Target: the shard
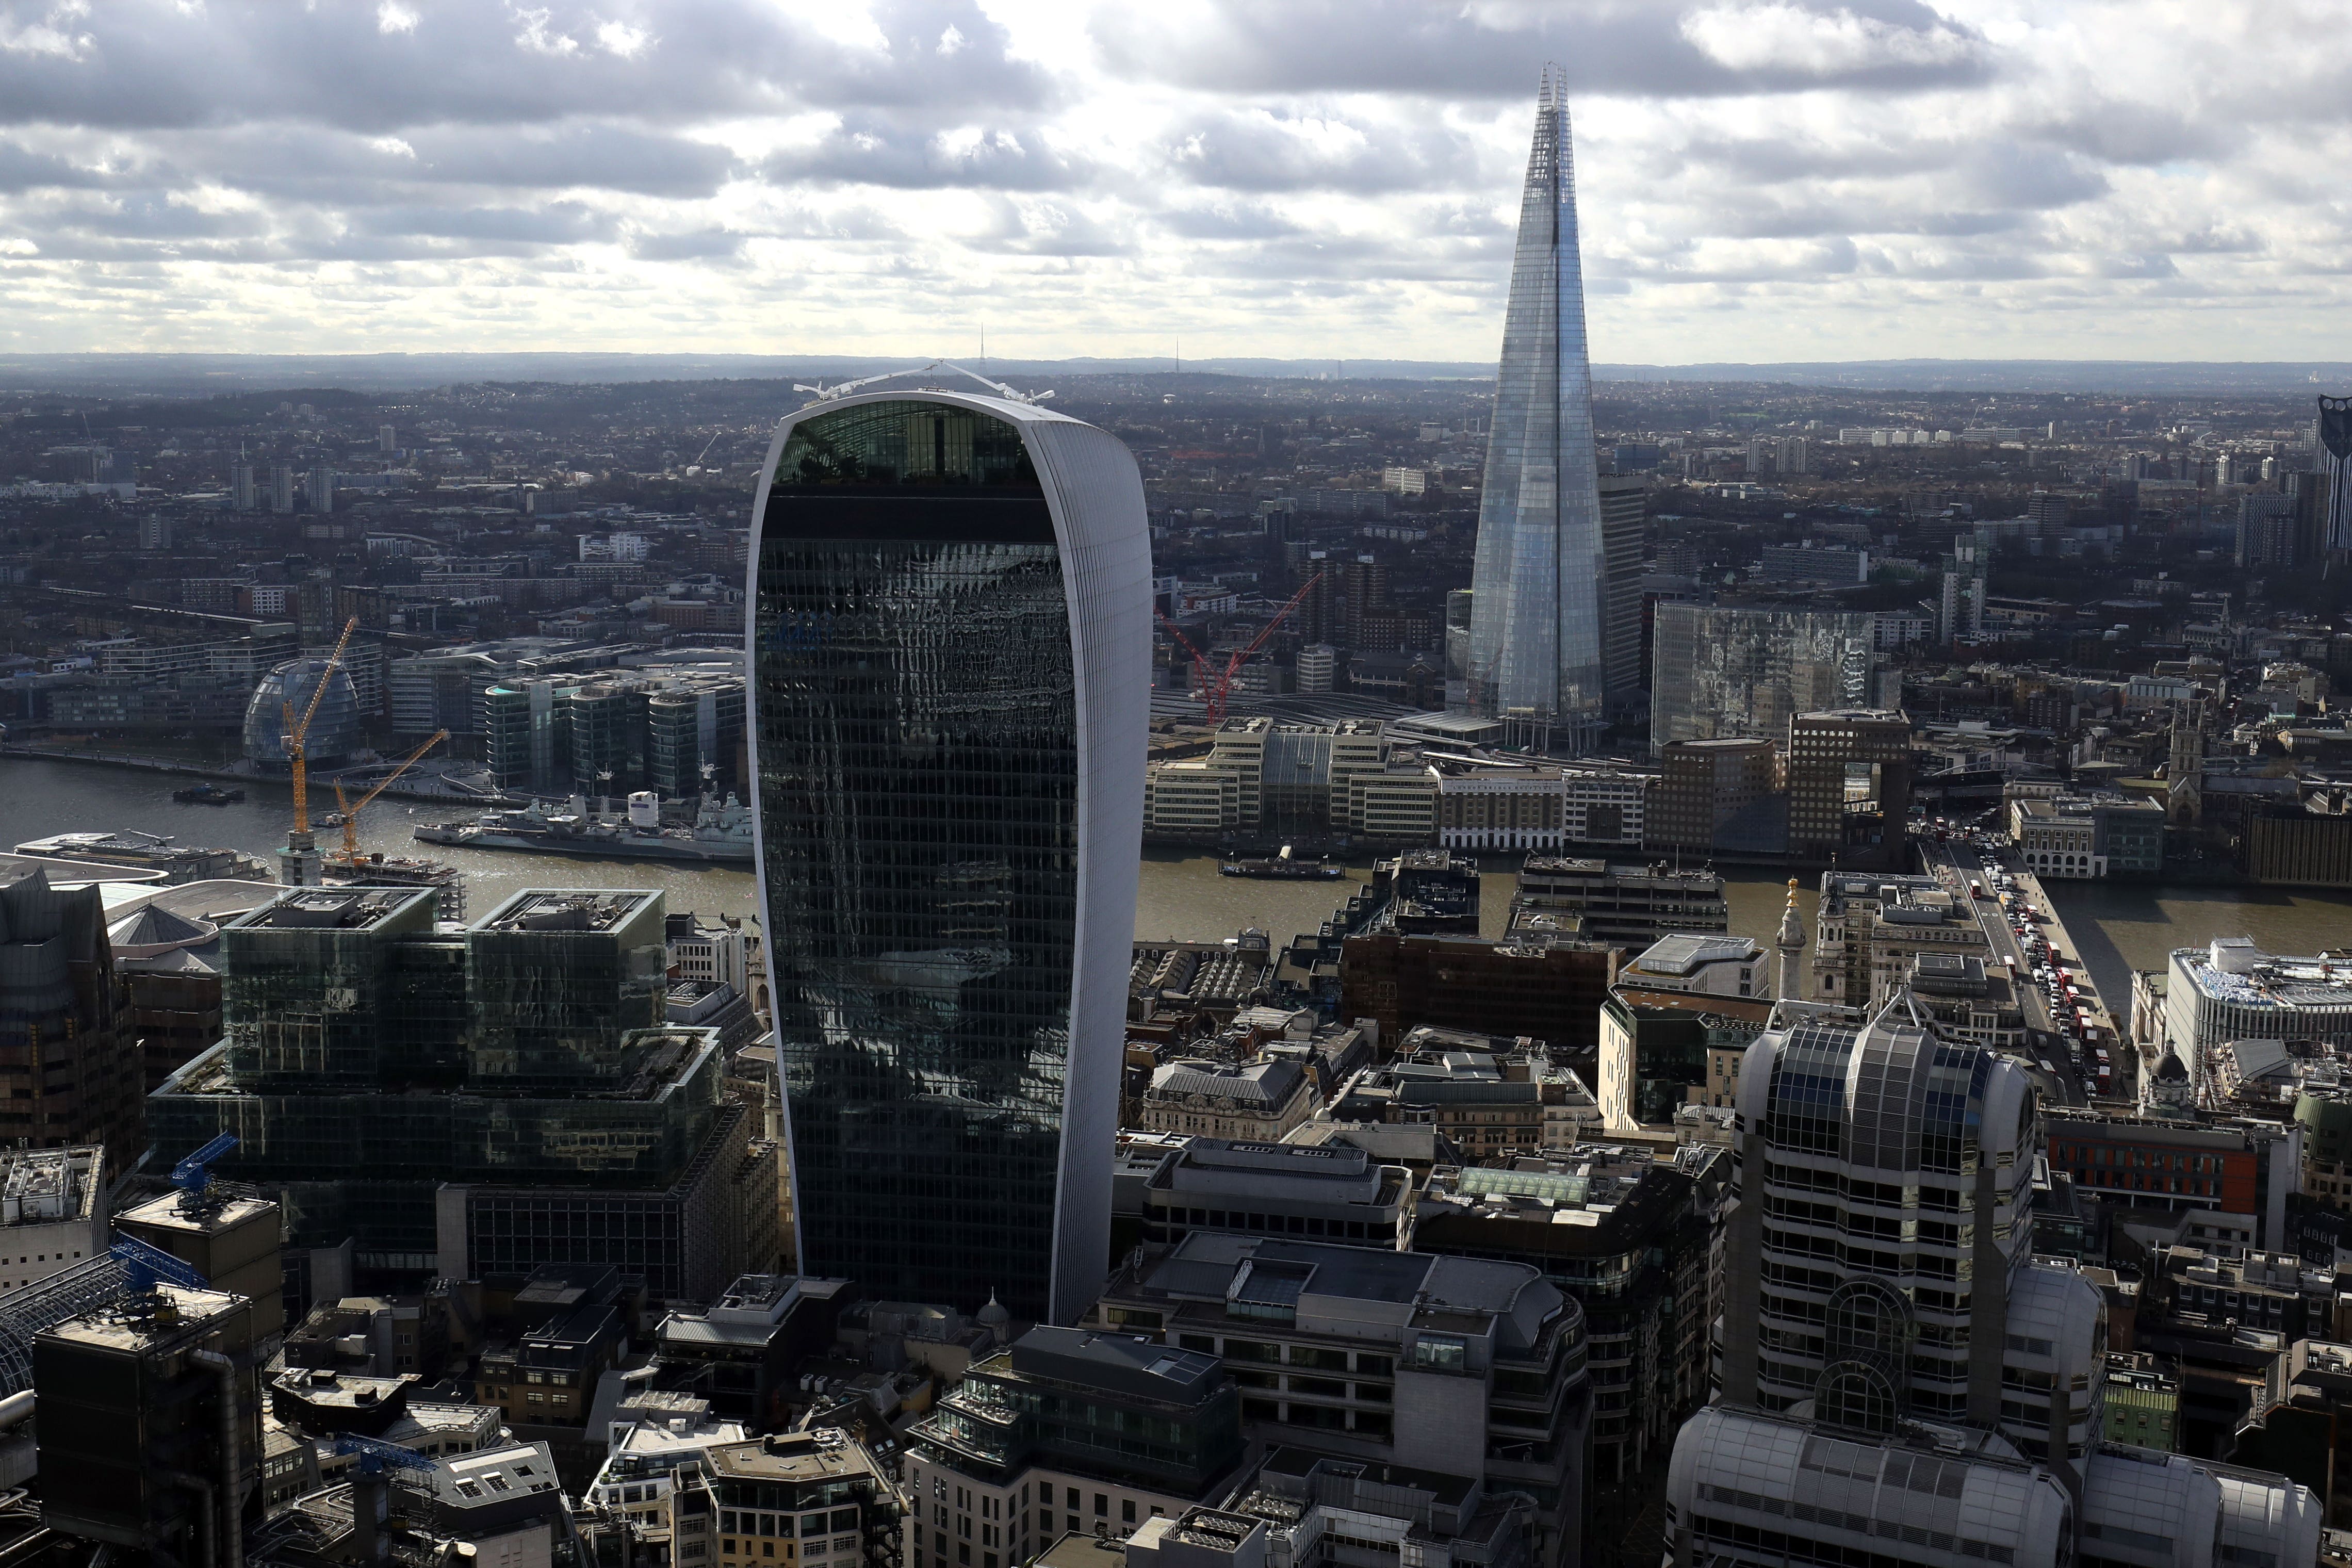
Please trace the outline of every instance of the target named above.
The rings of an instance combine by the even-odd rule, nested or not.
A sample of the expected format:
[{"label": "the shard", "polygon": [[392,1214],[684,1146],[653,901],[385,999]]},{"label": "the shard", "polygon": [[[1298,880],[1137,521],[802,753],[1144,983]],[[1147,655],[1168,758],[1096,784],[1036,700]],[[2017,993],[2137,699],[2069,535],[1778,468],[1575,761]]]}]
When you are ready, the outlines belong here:
[{"label": "the shard", "polygon": [[1466,696],[1473,713],[1510,721],[1513,743],[1571,754],[1590,748],[1605,719],[1607,569],[1596,464],[1571,146],[1564,73],[1548,65],[1541,79],[1533,146],[1526,179],[1488,450],[1475,557]]}]

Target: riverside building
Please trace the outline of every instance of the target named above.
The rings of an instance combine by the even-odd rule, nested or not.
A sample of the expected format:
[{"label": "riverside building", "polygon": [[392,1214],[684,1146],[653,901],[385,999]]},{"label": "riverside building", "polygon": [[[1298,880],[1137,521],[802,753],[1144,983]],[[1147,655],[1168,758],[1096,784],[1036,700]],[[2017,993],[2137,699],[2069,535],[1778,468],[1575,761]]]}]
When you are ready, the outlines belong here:
[{"label": "riverside building", "polygon": [[803,1272],[853,1279],[872,1295],[979,1307],[993,1290],[1018,1319],[1069,1322],[1098,1291],[1108,1251],[1110,1179],[1142,825],[1150,637],[1150,562],[1143,496],[1133,458],[1108,434],[1025,401],[928,389],[822,398],[782,422],[754,511],[750,710],[765,946],[794,1166],[796,1230]]}]

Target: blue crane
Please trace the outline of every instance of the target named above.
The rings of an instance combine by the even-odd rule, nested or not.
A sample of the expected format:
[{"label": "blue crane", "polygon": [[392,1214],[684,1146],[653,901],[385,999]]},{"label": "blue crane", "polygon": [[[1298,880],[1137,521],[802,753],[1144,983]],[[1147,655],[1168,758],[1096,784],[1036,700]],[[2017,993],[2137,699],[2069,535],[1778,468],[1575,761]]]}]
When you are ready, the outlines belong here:
[{"label": "blue crane", "polygon": [[355,1470],[362,1476],[373,1478],[382,1476],[388,1468],[430,1472],[437,1468],[435,1460],[407,1448],[361,1436],[346,1434],[336,1438],[332,1450],[335,1454],[356,1456]]},{"label": "blue crane", "polygon": [[210,1165],[239,1146],[239,1139],[233,1133],[222,1132],[178,1162],[170,1174],[173,1184],[192,1198],[202,1194],[210,1181]]},{"label": "blue crane", "polygon": [[109,1247],[109,1256],[122,1265],[131,1293],[143,1296],[153,1290],[159,1280],[167,1280],[184,1289],[206,1289],[206,1277],[181,1259],[136,1237],[121,1237]]}]

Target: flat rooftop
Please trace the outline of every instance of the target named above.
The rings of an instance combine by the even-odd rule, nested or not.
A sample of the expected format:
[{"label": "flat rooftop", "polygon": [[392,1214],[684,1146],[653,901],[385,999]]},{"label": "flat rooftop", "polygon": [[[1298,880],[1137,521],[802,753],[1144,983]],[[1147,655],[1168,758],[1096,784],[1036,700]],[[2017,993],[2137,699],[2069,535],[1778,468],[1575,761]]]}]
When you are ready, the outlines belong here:
[{"label": "flat rooftop", "polygon": [[596,933],[613,931],[662,896],[658,891],[630,889],[541,889],[520,891],[469,929],[478,931],[522,931]]},{"label": "flat rooftop", "polygon": [[362,931],[373,928],[414,904],[435,905],[438,893],[429,889],[387,887],[367,888],[320,888],[296,889],[231,922],[230,930],[295,929]]}]

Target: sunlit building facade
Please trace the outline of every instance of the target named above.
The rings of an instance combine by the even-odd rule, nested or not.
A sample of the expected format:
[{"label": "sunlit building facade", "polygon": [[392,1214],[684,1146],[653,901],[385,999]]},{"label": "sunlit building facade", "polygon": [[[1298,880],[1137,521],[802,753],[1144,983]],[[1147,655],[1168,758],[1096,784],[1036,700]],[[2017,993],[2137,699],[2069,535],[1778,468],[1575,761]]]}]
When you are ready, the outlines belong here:
[{"label": "sunlit building facade", "polygon": [[1570,132],[1563,74],[1548,66],[1540,84],[1535,136],[1524,190],[1486,465],[1475,563],[1466,694],[1473,713],[1513,721],[1517,741],[1564,753],[1589,748],[1605,718],[1609,663],[1608,567],[1593,434]]},{"label": "sunlit building facade", "polygon": [[1098,1291],[1108,1266],[1110,1173],[1141,827],[1150,630],[1149,546],[1140,482],[1131,456],[1106,432],[1022,402],[926,390],[822,400],[783,422],[753,523],[751,717],[766,946],[789,1116],[802,1270],[855,1280],[862,1294],[980,1307],[993,1291],[1016,1317],[1069,1322]]}]

